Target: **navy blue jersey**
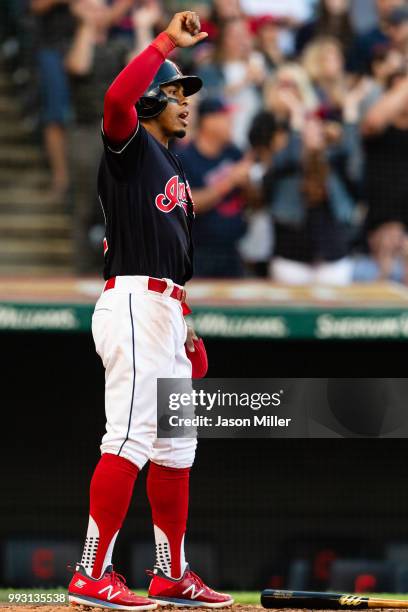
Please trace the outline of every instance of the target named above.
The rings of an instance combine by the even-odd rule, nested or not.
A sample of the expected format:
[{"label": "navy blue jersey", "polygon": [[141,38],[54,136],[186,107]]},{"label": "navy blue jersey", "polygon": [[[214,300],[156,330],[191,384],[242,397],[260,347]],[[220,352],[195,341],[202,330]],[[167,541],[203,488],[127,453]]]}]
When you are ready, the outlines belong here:
[{"label": "navy blue jersey", "polygon": [[106,233],[104,243],[104,279],[122,275],[141,275],[159,278],[168,278],[181,285],[191,278],[193,270],[193,249],[191,233],[194,210],[189,186],[179,159],[138,123],[135,133],[122,146],[113,146],[103,133],[104,151],[99,168],[98,181],[98,195],[105,215]]}]

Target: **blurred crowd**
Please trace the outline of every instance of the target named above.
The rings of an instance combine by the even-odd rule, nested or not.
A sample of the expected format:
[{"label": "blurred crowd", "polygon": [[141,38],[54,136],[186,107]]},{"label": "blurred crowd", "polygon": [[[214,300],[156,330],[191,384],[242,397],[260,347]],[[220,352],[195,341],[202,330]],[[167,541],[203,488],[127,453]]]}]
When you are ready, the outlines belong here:
[{"label": "blurred crowd", "polygon": [[195,9],[209,38],[192,49],[176,49],[171,56],[186,73],[199,74],[205,83],[202,92],[191,101],[192,128],[186,138],[171,145],[183,161],[195,202],[196,277],[267,277],[286,284],[346,284],[387,279],[408,284],[408,3],[404,0],[162,0],[4,0],[2,27],[3,52],[16,58],[12,67],[16,74],[28,74],[22,96],[27,114],[38,117],[56,199],[66,201],[74,217],[77,273],[87,274],[100,269],[104,226],[96,192],[96,176],[101,150],[100,127],[105,91],[117,73],[165,27],[174,11]]}]

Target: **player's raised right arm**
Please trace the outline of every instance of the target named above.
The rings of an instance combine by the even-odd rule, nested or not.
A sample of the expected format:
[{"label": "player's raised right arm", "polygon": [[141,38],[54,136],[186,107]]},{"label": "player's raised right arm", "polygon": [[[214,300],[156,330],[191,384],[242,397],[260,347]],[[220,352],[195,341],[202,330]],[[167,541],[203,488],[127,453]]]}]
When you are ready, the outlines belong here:
[{"label": "player's raised right arm", "polygon": [[135,105],[150,84],[161,65],[168,55],[176,46],[189,47],[206,38],[207,34],[200,31],[200,25],[197,15],[190,11],[185,11],[174,16],[166,30],[157,36],[149,46],[129,63],[120,73],[113,82],[106,93],[104,101],[104,116],[103,123],[105,136],[113,142],[124,142],[134,131],[137,124],[137,114]]}]

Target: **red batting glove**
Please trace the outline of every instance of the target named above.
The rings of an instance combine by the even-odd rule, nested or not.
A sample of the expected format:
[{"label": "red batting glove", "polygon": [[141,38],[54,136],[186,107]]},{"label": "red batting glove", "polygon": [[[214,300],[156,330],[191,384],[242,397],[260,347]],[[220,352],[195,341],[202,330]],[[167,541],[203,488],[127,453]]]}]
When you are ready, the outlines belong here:
[{"label": "red batting glove", "polygon": [[207,374],[208,368],[208,359],[207,354],[204,343],[202,339],[193,340],[195,351],[193,352],[188,350],[187,346],[185,346],[186,354],[192,364],[192,378],[195,379],[203,378]]}]

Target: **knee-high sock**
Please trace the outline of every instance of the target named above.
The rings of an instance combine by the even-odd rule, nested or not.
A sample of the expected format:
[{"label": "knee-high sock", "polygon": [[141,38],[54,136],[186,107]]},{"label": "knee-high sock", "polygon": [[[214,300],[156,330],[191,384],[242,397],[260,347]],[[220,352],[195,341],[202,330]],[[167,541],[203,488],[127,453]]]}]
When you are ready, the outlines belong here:
[{"label": "knee-high sock", "polygon": [[90,576],[99,578],[104,570],[111,562],[112,553],[116,538],[126,516],[131,498],[135,481],[139,470],[137,466],[130,461],[122,457],[108,453],[105,453],[101,458],[95,469],[90,486],[90,511],[87,535],[81,562]]},{"label": "knee-high sock", "polygon": [[189,476],[190,468],[179,469],[161,466],[151,462],[149,468],[147,480],[147,491],[152,511],[156,545],[156,564],[168,575],[174,578],[179,578],[184,571],[186,565],[184,551],[184,537],[187,522],[189,493]]}]

